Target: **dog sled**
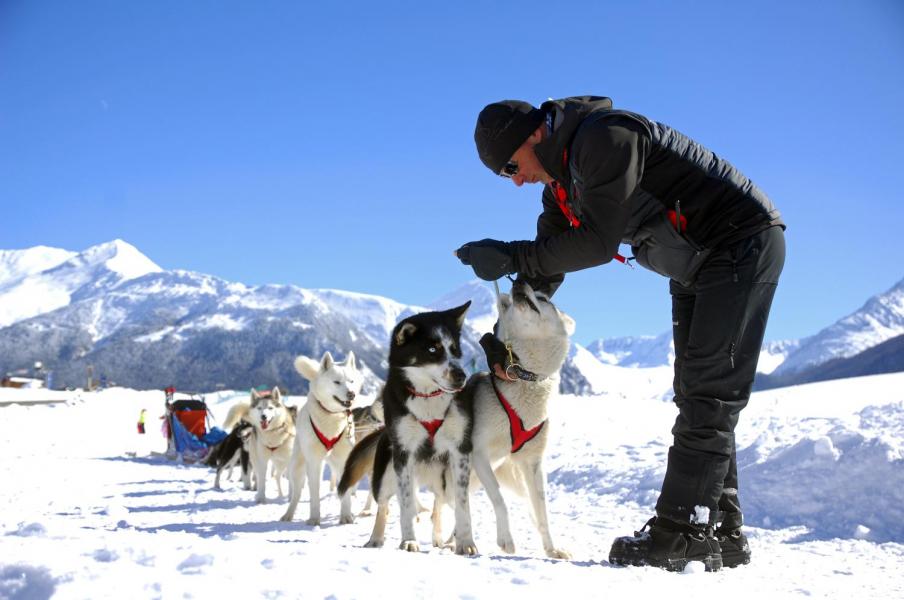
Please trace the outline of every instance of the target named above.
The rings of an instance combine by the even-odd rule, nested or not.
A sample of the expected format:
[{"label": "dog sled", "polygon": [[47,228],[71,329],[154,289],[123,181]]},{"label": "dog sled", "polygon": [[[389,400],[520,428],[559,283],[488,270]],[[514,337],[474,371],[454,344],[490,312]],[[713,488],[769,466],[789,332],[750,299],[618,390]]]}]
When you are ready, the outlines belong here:
[{"label": "dog sled", "polygon": [[164,434],[167,439],[166,457],[175,460],[179,460],[186,463],[193,463],[205,458],[211,447],[221,442],[228,434],[218,427],[210,425],[211,413],[202,394],[190,392],[177,392],[174,387],[169,387],[164,390],[165,398]]}]

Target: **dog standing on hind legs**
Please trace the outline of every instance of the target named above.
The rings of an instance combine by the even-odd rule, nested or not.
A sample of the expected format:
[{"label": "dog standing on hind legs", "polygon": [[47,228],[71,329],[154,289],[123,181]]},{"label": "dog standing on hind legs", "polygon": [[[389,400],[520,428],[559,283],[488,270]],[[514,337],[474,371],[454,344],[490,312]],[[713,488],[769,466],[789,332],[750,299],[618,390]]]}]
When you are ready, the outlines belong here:
[{"label": "dog standing on hind legs", "polygon": [[[346,496],[368,469],[371,457],[373,461],[372,486],[378,507],[373,531],[367,547],[383,546],[389,499],[397,492],[400,506],[401,549],[414,552],[420,550],[414,531],[416,507],[415,490],[419,484],[426,484],[436,496],[435,517],[445,500],[447,487],[453,490],[455,514],[455,553],[472,555],[477,553],[471,528],[468,492],[470,473],[472,406],[459,394],[467,377],[457,361],[461,358],[460,336],[469,303],[447,311],[422,313],[404,319],[395,326],[390,339],[389,371],[382,395],[386,427],[367,436],[349,457],[339,487],[340,494]],[[434,545],[443,545],[436,518],[432,537]]]},{"label": "dog standing on hind legs", "polygon": [[509,366],[506,372],[508,380],[491,373],[478,373],[469,380],[468,389],[473,385],[474,422],[472,462],[475,475],[485,489],[493,505],[497,523],[497,543],[504,552],[513,553],[515,548],[509,524],[508,510],[500,490],[500,480],[519,494],[529,496],[532,519],[540,533],[545,553],[551,558],[568,559],[571,554],[554,546],[549,529],[546,496],[546,476],[542,463],[548,439],[547,408],[549,399],[556,395],[559,381],[556,376],[565,360],[569,347],[569,337],[574,331],[574,321],[555,307],[546,295],[533,290],[523,280],[515,280],[510,295],[501,294],[498,301],[499,316],[497,337],[507,346],[514,366]]},{"label": "dog standing on hind legs", "polygon": [[[306,478],[309,482],[310,492],[310,512],[307,525],[320,525],[320,487],[324,460],[330,466],[331,474],[341,475],[347,458],[354,444],[355,429],[352,414],[352,404],[361,388],[364,379],[357,368],[354,354],[350,351],[344,363],[336,363],[327,351],[319,363],[315,360],[304,356],[297,357],[294,364],[297,371],[311,383],[307,402],[299,411],[296,424],[297,432],[289,466],[290,492],[290,503],[281,520],[289,522],[293,519]],[[354,519],[351,510],[351,497],[344,494],[341,498],[340,524],[352,523]]]}]

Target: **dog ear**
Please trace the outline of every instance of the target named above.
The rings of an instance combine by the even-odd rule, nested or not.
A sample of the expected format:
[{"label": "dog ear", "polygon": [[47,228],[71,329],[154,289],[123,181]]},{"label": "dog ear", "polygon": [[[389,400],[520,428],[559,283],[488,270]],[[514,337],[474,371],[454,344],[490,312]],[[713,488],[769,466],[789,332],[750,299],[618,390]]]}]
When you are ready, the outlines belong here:
[{"label": "dog ear", "polygon": [[321,360],[320,367],[321,372],[326,371],[332,368],[334,364],[334,359],[329,351],[325,351]]},{"label": "dog ear", "polygon": [[319,363],[316,361],[308,357],[299,355],[295,360],[294,363],[295,370],[306,379],[312,381],[315,379],[319,371]]},{"label": "dog ear", "polygon": [[572,336],[574,334],[576,327],[576,323],[573,318],[563,312],[559,310],[559,314],[568,336]]},{"label": "dog ear", "polygon": [[357,370],[356,362],[354,352],[350,350],[345,361],[345,365],[353,370]]},{"label": "dog ear", "polygon": [[417,327],[413,323],[407,322],[400,326],[395,335],[394,341],[397,346],[404,345],[413,335],[417,331]]},{"label": "dog ear", "polygon": [[471,304],[470,300],[464,304],[458,307],[451,309],[448,311],[456,322],[456,325],[459,330],[462,328],[465,320],[465,315]]},{"label": "dog ear", "polygon": [[253,387],[251,390],[251,398],[252,402],[258,399],[258,397],[259,397],[257,392]]},{"label": "dog ear", "polygon": [[282,403],[281,402],[281,395],[278,386],[274,386],[274,387],[271,393],[271,396],[274,401]]}]

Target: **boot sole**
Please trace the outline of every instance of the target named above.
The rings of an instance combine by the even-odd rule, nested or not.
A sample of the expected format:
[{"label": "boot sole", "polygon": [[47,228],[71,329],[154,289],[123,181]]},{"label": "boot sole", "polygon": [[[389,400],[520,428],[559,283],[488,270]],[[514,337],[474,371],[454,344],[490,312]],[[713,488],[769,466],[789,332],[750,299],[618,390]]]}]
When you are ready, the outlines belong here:
[{"label": "boot sole", "polygon": [[[715,572],[719,570],[723,567],[723,560],[721,556],[717,555],[710,555],[704,558],[698,560],[678,559],[669,559],[665,562],[651,561],[645,558],[637,557],[621,557],[609,556],[609,563],[619,566],[634,566],[638,567],[647,566],[651,566],[673,572],[682,572],[690,562],[704,562],[705,572]],[[746,562],[737,564],[747,564],[749,557]]]}]

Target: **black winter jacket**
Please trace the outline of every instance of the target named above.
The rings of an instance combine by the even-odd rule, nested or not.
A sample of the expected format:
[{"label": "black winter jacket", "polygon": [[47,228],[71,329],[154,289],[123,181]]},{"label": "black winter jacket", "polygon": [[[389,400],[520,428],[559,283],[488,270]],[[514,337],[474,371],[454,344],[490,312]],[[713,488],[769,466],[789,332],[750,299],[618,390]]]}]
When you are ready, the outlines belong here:
[{"label": "black winter jacket", "polygon": [[521,274],[529,279],[545,281],[553,292],[566,273],[610,262],[616,255],[621,242],[630,244],[638,263],[686,285],[692,282],[697,270],[711,250],[721,248],[773,226],[784,226],[778,211],[766,195],[737,169],[699,144],[667,126],[631,112],[612,109],[610,98],[586,96],[546,102],[540,107],[547,112],[552,133],[534,148],[543,168],[567,191],[567,204],[581,224],[572,226],[557,203],[553,187],[545,185],[535,241],[517,244],[515,260]]}]

